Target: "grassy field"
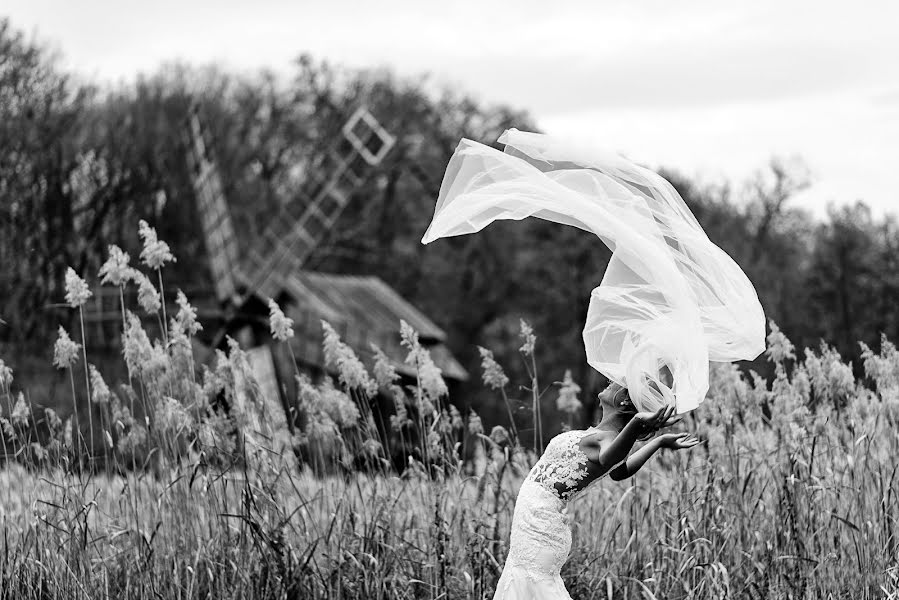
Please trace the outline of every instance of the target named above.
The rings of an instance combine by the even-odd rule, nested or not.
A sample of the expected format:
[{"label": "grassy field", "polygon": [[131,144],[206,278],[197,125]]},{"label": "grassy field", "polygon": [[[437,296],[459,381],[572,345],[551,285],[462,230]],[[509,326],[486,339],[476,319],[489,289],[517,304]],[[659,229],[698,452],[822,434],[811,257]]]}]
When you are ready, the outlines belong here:
[{"label": "grassy field", "polygon": [[[403,339],[419,375],[416,385],[401,388],[389,365],[378,359],[370,374],[336,335],[326,336],[326,355],[339,375],[335,383],[301,380],[299,432],[289,439],[265,427],[264,404],[242,351],[234,345],[199,375],[189,348],[194,320],[186,299],[163,333],[169,343],[151,342],[139,319],[125,316],[124,354],[132,384],[108,389],[99,374],[77,382],[72,368],[85,354],[62,337],[56,348],[57,365],[71,372],[73,394],[83,389],[93,399],[92,430],[30,405],[14,389],[13,374],[0,365],[0,402],[5,405],[0,431],[9,459],[0,475],[0,514],[3,526],[0,597],[8,598],[490,598],[505,556],[516,490],[535,456],[516,444],[515,433],[496,428],[486,436],[477,417],[464,418],[447,405],[441,379],[413,331],[404,326]],[[745,598],[899,598],[899,496],[899,352],[885,339],[878,353],[866,350],[863,381],[827,346],[799,353],[772,324],[768,353],[776,374],[769,382],[729,365],[716,365],[708,400],[683,423],[706,441],[693,451],[660,455],[634,479],[624,482],[602,481],[573,503],[574,548],[562,575],[574,598],[706,599]],[[416,451],[401,477],[384,466],[386,450],[374,429],[367,400],[379,389],[397,401],[390,442]],[[96,432],[116,468],[93,474],[83,467],[87,433]],[[508,382],[485,355],[485,384],[495,388],[500,403]],[[271,330],[286,341],[288,324],[273,305]],[[462,461],[454,439],[475,445],[474,460]],[[215,400],[224,396],[233,410],[224,412]]]}]

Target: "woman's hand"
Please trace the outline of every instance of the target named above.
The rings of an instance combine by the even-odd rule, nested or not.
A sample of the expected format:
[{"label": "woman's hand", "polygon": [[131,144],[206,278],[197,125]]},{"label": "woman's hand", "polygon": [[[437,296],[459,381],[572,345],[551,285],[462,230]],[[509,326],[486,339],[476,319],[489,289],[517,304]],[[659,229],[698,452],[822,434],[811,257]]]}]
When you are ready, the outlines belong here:
[{"label": "woman's hand", "polygon": [[701,442],[695,435],[685,432],[683,433],[672,433],[659,436],[656,441],[660,448],[666,448],[674,450],[678,450],[692,448]]},{"label": "woman's hand", "polygon": [[674,418],[675,406],[667,406],[654,413],[650,412],[640,412],[635,415],[632,420],[640,426],[642,432],[654,431],[674,424],[680,420]]}]

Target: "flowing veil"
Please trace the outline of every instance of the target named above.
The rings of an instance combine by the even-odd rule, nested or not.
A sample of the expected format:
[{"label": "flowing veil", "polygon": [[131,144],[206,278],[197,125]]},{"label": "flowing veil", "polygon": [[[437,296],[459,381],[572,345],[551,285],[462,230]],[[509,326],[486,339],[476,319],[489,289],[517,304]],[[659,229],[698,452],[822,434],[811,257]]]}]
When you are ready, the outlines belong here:
[{"label": "flowing veil", "polygon": [[[641,410],[652,410],[675,402],[679,414],[696,408],[709,390],[708,361],[752,360],[764,350],[765,320],[755,289],[740,267],[707,236],[678,193],[664,178],[617,155],[550,136],[509,129],[497,140],[506,145],[503,151],[463,138],[447,166],[433,219],[421,242],[477,232],[496,220],[535,217],[579,228],[597,235],[614,253],[602,281],[592,292],[583,336],[588,363],[607,378],[629,388],[631,396]],[[666,367],[671,371],[670,380],[659,374]]]}]

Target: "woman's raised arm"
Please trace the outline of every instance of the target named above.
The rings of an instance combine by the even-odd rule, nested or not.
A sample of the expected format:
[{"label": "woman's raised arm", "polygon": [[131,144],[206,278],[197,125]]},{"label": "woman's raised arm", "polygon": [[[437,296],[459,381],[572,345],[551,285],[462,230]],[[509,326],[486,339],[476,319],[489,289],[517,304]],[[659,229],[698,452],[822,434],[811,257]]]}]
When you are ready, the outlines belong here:
[{"label": "woman's raised arm", "polygon": [[624,427],[611,442],[605,442],[599,437],[594,441],[589,441],[583,449],[589,460],[609,469],[624,460],[631,450],[638,437],[650,431],[656,430],[669,424],[669,420],[674,415],[675,407],[671,406],[662,408],[654,413],[645,412],[637,413]]}]

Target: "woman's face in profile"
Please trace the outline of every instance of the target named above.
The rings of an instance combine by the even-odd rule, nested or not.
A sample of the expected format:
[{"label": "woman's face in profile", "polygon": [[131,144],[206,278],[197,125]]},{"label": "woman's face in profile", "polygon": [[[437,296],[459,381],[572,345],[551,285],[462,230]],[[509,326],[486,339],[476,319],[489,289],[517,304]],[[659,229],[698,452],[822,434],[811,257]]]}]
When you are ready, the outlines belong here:
[{"label": "woman's face in profile", "polygon": [[616,383],[611,383],[599,396],[604,411],[610,409],[624,416],[629,420],[636,412],[635,407],[629,395],[628,389]]}]

